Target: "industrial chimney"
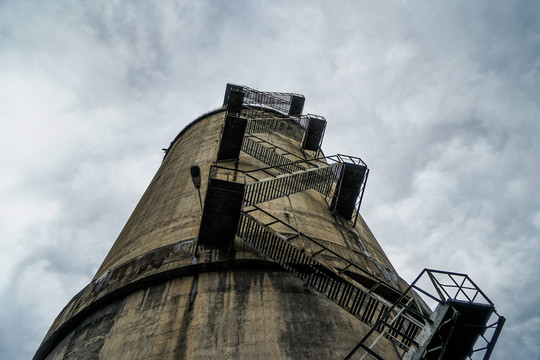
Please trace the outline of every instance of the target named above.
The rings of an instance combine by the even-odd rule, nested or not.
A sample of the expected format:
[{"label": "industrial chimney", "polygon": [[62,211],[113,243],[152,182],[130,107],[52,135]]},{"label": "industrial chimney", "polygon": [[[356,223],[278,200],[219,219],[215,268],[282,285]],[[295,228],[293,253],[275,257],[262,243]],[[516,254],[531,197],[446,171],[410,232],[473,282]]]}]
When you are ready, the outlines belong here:
[{"label": "industrial chimney", "polygon": [[340,154],[325,156],[321,148],[327,122],[322,116],[303,114],[304,96],[291,93],[263,92],[243,86],[227,84],[223,107],[200,116],[181,131],[166,150],[162,164],[92,281],[72,299],[57,317],[33,359],[388,359],[463,359],[479,354],[488,359],[505,320],[496,313],[493,304],[465,274],[426,270],[410,285],[401,279],[359,213],[369,173],[368,165],[358,157]]}]

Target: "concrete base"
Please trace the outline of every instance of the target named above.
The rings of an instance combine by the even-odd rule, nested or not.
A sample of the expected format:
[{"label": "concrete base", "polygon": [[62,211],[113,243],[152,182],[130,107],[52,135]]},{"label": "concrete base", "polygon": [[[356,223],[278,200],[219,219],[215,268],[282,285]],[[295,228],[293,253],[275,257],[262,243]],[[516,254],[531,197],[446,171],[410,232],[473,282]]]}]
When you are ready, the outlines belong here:
[{"label": "concrete base", "polygon": [[236,269],[231,265],[224,265],[220,271],[204,272],[155,284],[110,303],[88,316],[56,346],[46,359],[269,359],[326,359],[341,358],[357,343],[359,334],[365,331],[362,323],[322,296],[304,288],[302,282],[287,272],[269,269]]}]

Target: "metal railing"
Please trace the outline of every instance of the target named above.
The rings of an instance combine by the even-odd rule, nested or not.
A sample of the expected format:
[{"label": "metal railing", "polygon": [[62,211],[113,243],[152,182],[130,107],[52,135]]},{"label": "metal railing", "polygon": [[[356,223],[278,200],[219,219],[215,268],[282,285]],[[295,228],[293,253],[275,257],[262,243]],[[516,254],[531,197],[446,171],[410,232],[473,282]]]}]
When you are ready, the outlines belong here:
[{"label": "metal railing", "polygon": [[[261,161],[273,162],[273,166],[244,171],[216,165],[211,166],[210,177],[229,181],[245,183],[246,188],[244,204],[253,204],[274,199],[310,189],[314,190],[324,195],[329,203],[339,195],[339,181],[345,162],[356,164],[364,164],[360,158],[341,154],[306,160],[291,161],[278,155],[271,157],[260,148],[253,146],[252,151],[253,156]],[[254,174],[260,173],[271,174],[268,170],[275,169],[282,172],[284,167],[289,170],[300,169],[294,172],[286,172],[282,175],[274,175],[270,177],[260,178]],[[362,198],[362,191],[357,198]]]},{"label": "metal railing", "polygon": [[248,118],[248,123],[246,129],[246,133],[270,133],[274,132],[282,134],[296,141],[302,141],[306,129],[300,126],[299,123],[291,118],[271,117],[265,117],[263,118]]},{"label": "metal railing", "polygon": [[[379,318],[377,322],[354,349],[344,359],[351,359],[359,350],[363,351],[361,360],[368,356],[372,359],[385,360],[373,350],[381,336],[375,333],[386,333],[392,336],[402,332],[393,324],[399,324],[403,315],[410,314],[409,318],[414,317],[427,328],[433,324],[433,320],[423,312],[419,312],[410,306],[409,301],[405,301],[409,295],[409,299],[420,296],[426,301],[436,305],[447,304],[452,305],[451,300],[457,300],[467,303],[489,305],[494,309],[487,322],[480,331],[477,339],[469,353],[466,359],[480,358],[488,360],[491,354],[505,322],[505,318],[499,315],[494,308],[494,304],[466,274],[428,269],[424,269],[394,304]],[[401,358],[410,359],[413,354],[436,352],[442,353],[445,347],[439,346],[433,349],[423,348],[419,349],[420,341],[419,337],[427,337],[418,331],[406,341],[400,341],[398,337],[393,338],[398,348],[402,349],[400,353]],[[445,327],[453,327],[452,323],[456,321],[454,317],[430,330],[434,333]],[[424,348],[430,344],[423,344]],[[426,288],[431,287],[431,292]]]},{"label": "metal railing", "polygon": [[274,167],[280,171],[286,173],[291,173],[297,171],[306,170],[306,164],[301,164],[295,163],[303,160],[302,158],[276,146],[260,138],[253,135],[246,135],[244,139],[241,150],[267,165]]},{"label": "metal railing", "polygon": [[299,94],[292,93],[270,92],[264,92],[244,86],[242,88],[244,95],[243,104],[250,105],[257,105],[261,107],[265,107],[276,110],[283,113],[288,114],[292,103],[293,97],[297,97],[304,98],[304,96]]},{"label": "metal railing", "polygon": [[[414,318],[422,315],[414,313],[414,317],[407,314],[400,314],[394,309],[390,309],[390,302],[382,297],[376,294],[375,290],[381,286],[391,287],[340,255],[324,246],[321,242],[302,233],[260,208],[253,205],[252,210],[242,211],[237,235],[253,247],[296,275],[310,286],[368,325],[376,327],[384,316],[390,312],[398,320],[393,327],[393,331],[382,334],[387,338],[399,343],[409,345],[414,342],[414,337],[420,330],[423,324]],[[374,284],[370,289],[360,284],[344,273],[353,272],[361,273],[373,280]],[[277,230],[281,229],[295,234],[288,237]],[[260,213],[258,217],[267,219],[266,224],[251,214]],[[408,302],[412,302],[415,298],[409,298]],[[327,260],[331,258],[331,263]]]}]

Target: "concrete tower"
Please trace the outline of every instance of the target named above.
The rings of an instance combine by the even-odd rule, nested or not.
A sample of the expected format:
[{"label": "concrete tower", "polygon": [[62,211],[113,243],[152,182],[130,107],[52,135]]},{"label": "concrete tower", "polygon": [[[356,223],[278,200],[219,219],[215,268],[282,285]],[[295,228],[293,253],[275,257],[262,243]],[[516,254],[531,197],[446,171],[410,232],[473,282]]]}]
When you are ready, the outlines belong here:
[{"label": "concrete tower", "polygon": [[[492,304],[465,274],[424,271],[435,291],[418,291],[422,276],[410,286],[400,278],[359,213],[359,209],[369,172],[366,164],[358,157],[342,155],[325,156],[320,149],[326,125],[324,117],[303,114],[304,97],[298,94],[261,92],[246,87],[228,84],[223,107],[200,116],[181,131],[168,148],[161,166],[90,284],[78,293],[58,315],[33,359],[322,359],[364,358],[383,359],[455,359],[469,356],[479,338],[486,338],[485,352],[488,358],[505,319],[497,316],[494,324],[487,321],[496,313]],[[459,280],[456,294],[447,294],[448,286],[440,276]],[[436,307],[434,313],[418,294],[425,292]],[[464,323],[473,323],[482,330],[460,330]]]}]

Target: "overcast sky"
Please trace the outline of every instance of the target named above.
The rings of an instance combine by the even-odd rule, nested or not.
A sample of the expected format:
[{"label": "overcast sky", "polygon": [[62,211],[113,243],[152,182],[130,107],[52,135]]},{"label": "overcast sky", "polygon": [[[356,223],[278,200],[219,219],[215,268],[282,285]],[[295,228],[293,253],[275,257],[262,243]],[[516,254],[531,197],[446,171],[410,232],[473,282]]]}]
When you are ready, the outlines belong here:
[{"label": "overcast sky", "polygon": [[410,282],[425,267],[468,273],[508,319],[493,359],[540,359],[540,194],[540,3],[533,1],[210,1],[0,1],[0,280],[0,359],[30,359],[56,316],[72,297],[90,281],[162,161],[163,150],[184,126],[202,113],[220,106],[227,81],[269,91],[297,92],[306,95],[305,112],[323,115],[329,121],[323,146],[326,154],[343,153],[361,157],[371,169],[361,213],[402,277]]}]

